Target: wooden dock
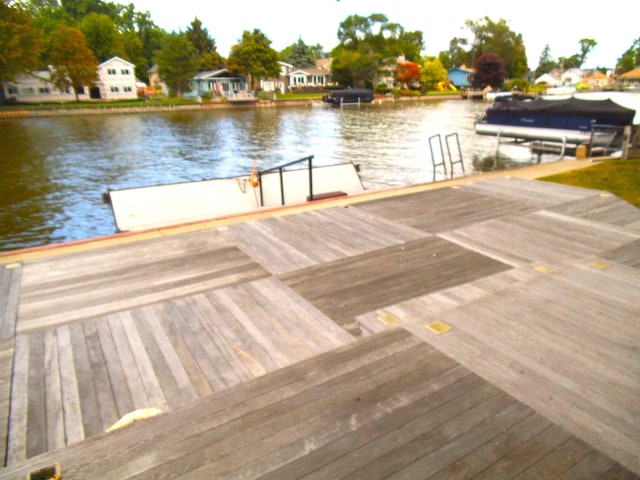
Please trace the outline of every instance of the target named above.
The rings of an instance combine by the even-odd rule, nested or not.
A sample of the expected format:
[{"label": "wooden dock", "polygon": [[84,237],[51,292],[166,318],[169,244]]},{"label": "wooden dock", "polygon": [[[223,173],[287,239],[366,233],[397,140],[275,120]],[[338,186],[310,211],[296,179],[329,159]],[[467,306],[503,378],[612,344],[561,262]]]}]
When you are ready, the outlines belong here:
[{"label": "wooden dock", "polygon": [[[640,462],[640,210],[607,193],[543,182],[504,177],[436,189],[376,197],[361,196],[304,209],[182,234],[0,264],[0,409],[4,462],[0,478],[25,479],[28,472],[59,463],[64,479],[119,478],[489,478],[639,478]],[[110,433],[104,431],[130,411],[157,407],[162,413]]]}]

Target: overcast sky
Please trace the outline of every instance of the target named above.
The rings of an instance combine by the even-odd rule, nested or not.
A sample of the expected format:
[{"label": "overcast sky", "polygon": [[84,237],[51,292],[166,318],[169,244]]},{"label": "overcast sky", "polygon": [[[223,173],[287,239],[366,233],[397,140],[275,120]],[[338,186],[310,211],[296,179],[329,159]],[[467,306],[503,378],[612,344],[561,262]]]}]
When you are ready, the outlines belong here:
[{"label": "overcast sky", "polygon": [[253,0],[218,2],[197,0],[132,0],[137,10],[143,12],[148,11],[156,24],[167,31],[184,31],[195,17],[199,18],[215,42],[219,53],[227,57],[231,46],[241,38],[243,31],[261,30],[272,42],[271,47],[279,51],[301,38],[308,45],[321,44],[327,52],[338,44],[336,33],[341,22],[351,15],[369,16],[373,13],[384,13],[390,22],[398,23],[407,31],[422,31],[425,45],[423,53],[434,56],[447,49],[452,38],[468,36],[468,30],[464,28],[465,19],[476,21],[486,16],[495,21],[505,19],[512,31],[523,36],[530,69],[535,68],[545,45],[549,44],[552,58],[567,57],[580,52],[579,39],[592,37],[598,44],[586,60],[585,67],[614,67],[617,60],[640,34],[639,22],[640,6],[637,0],[619,0],[610,3],[606,2],[568,1],[526,2],[495,0],[466,0],[435,2],[376,0],[273,0]]}]

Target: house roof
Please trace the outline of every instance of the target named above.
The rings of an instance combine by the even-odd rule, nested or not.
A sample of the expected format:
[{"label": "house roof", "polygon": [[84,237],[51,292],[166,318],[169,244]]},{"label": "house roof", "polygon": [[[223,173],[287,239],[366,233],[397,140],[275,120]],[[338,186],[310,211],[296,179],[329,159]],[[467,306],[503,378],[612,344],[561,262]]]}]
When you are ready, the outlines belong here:
[{"label": "house roof", "polygon": [[327,75],[330,73],[326,70],[321,68],[299,68],[294,71],[290,72],[290,75],[298,74],[313,75]]},{"label": "house roof", "polygon": [[132,63],[117,56],[115,56],[98,65],[98,69],[113,62],[119,61],[118,62],[124,63],[132,67],[136,66]]},{"label": "house roof", "polygon": [[626,79],[640,79],[640,68],[636,68],[636,69],[630,71],[623,74],[619,75],[619,78]]}]

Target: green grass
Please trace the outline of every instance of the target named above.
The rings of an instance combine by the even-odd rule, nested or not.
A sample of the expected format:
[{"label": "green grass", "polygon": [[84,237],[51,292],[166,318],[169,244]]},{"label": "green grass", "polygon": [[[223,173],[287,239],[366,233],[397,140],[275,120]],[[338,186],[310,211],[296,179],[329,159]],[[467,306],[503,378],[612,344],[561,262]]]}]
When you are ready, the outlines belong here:
[{"label": "green grass", "polygon": [[10,111],[13,110],[38,110],[57,109],[62,108],[66,109],[85,108],[131,107],[135,107],[153,105],[168,105],[191,104],[196,102],[193,100],[188,100],[177,98],[161,98],[148,100],[140,99],[136,100],[116,101],[77,102],[72,101],[68,102],[51,103],[31,104],[22,103],[20,104],[10,104],[0,105],[0,110]]},{"label": "green grass", "polygon": [[607,160],[589,167],[551,176],[540,178],[540,180],[587,188],[605,191],[609,192],[640,208],[640,158],[624,160]]}]

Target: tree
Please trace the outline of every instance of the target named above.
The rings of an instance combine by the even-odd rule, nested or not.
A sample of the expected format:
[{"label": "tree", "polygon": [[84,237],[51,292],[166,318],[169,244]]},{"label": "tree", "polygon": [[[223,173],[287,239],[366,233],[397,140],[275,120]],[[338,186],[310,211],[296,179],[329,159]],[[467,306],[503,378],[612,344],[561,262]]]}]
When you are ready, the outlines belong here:
[{"label": "tree", "polygon": [[312,48],[307,46],[300,37],[297,42],[292,44],[284,49],[280,54],[280,58],[285,62],[295,66],[297,68],[310,68],[315,66],[316,62],[316,57]]},{"label": "tree", "polygon": [[505,72],[503,62],[499,55],[492,53],[484,53],[477,60],[472,82],[473,88],[484,88],[489,85],[493,88],[500,88],[504,82],[506,73]]},{"label": "tree", "polygon": [[435,58],[436,59],[428,59],[423,63],[421,71],[421,80],[426,90],[433,90],[439,82],[447,82],[448,77],[447,75],[447,71],[444,67],[439,59]]},{"label": "tree", "polygon": [[[3,0],[0,3],[0,84],[4,81],[13,81],[16,74],[30,72],[37,69],[39,65],[39,57],[42,45],[40,40],[41,36],[28,14],[18,6],[11,6]],[[0,87],[0,95],[4,95],[4,89]]]},{"label": "tree", "polygon": [[278,63],[278,54],[275,50],[271,48],[271,41],[258,29],[254,29],[253,32],[244,31],[240,42],[232,46],[228,61],[228,68],[230,72],[242,74],[249,76],[249,83],[251,90],[255,90],[255,86],[260,78],[272,78],[280,76],[280,67]]},{"label": "tree", "polygon": [[638,37],[633,43],[621,56],[617,61],[617,65],[616,65],[618,73],[624,73],[632,70],[638,66],[640,66],[640,37]]},{"label": "tree", "polygon": [[597,42],[595,40],[588,38],[584,38],[579,41],[580,47],[580,67],[583,65],[589,53],[597,46]]},{"label": "tree", "polygon": [[388,75],[392,73],[398,56],[403,55],[407,61],[418,61],[423,42],[422,37],[422,32],[407,32],[398,24],[389,22],[386,16],[382,14],[373,14],[368,17],[353,15],[348,17],[340,25],[338,32],[339,45],[332,50],[332,72],[335,80],[346,85],[357,86],[370,86],[376,84],[382,75]]},{"label": "tree", "polygon": [[552,59],[550,47],[548,43],[546,44],[540,56],[539,60],[538,65],[535,71],[535,76],[536,78],[543,74],[551,72],[553,69],[558,67],[558,63]]},{"label": "tree", "polygon": [[449,45],[449,50],[440,54],[442,54],[440,58],[445,68],[460,67],[472,64],[472,63],[469,59],[469,53],[464,49],[468,47],[468,41],[464,38],[454,37],[456,38],[451,39]]},{"label": "tree", "polygon": [[403,62],[396,65],[395,75],[395,79],[398,83],[403,84],[410,86],[413,84],[420,82],[421,74],[420,70],[420,66],[416,63],[412,62]]},{"label": "tree", "polygon": [[53,69],[51,79],[54,85],[61,90],[73,87],[77,102],[79,92],[86,86],[92,87],[97,78],[97,68],[98,64],[92,51],[86,46],[84,36],[80,30],[70,27],[61,27],[55,33],[52,40],[50,59]]},{"label": "tree", "polygon": [[222,67],[224,62],[220,54],[217,52],[215,42],[210,36],[207,29],[202,27],[202,22],[196,17],[191,23],[185,32],[187,37],[194,47],[198,60],[198,70],[210,70]]},{"label": "tree", "polygon": [[467,20],[466,25],[474,35],[471,51],[471,60],[477,62],[480,57],[486,53],[496,53],[502,60],[505,73],[508,78],[523,78],[526,74],[528,70],[526,52],[521,34],[517,34],[511,31],[506,21],[501,19],[497,22],[493,22],[489,17],[485,17],[475,22]]},{"label": "tree", "polygon": [[173,33],[167,35],[163,47],[156,54],[156,61],[160,78],[164,81],[169,88],[172,94],[176,94],[181,97],[187,89],[190,79],[198,72],[198,60],[195,48],[184,33]]},{"label": "tree", "polygon": [[79,30],[84,34],[87,47],[92,50],[99,63],[103,62],[115,56],[125,56],[121,37],[114,22],[107,14],[93,12],[88,14],[82,19],[78,25]]}]

